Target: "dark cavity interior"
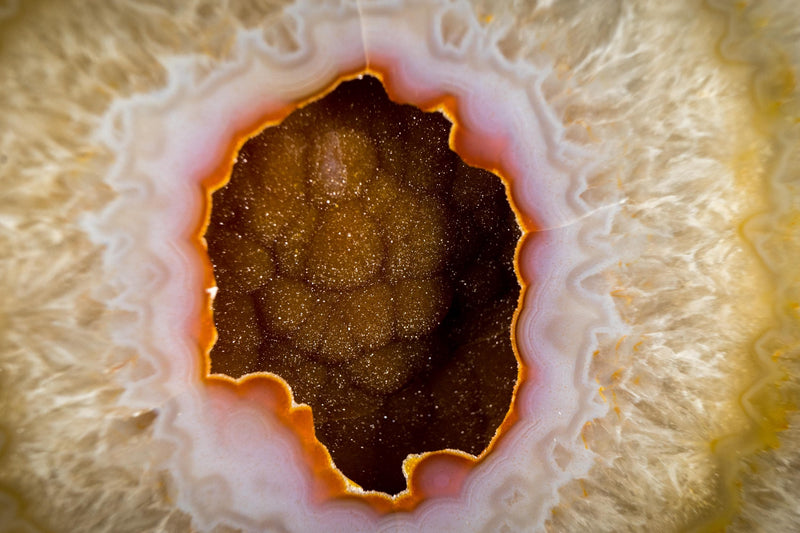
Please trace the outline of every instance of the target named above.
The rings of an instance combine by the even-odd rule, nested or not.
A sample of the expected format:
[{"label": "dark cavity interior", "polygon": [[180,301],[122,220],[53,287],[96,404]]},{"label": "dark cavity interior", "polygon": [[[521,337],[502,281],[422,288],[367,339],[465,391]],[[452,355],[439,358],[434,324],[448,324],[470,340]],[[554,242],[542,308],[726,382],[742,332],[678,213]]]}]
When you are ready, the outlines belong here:
[{"label": "dark cavity interior", "polygon": [[211,371],[235,377],[262,371],[274,373],[289,383],[296,402],[311,405],[317,438],[328,448],[338,469],[365,489],[395,494],[407,487],[401,464],[408,454],[452,448],[477,455],[486,448],[509,409],[517,371],[510,329],[520,290],[512,260],[521,233],[501,180],[489,172],[467,166],[447,145],[451,123],[442,115],[391,102],[377,79],[366,77],[341,84],[335,91],[247,141],[239,153],[229,184],[213,194],[211,219],[206,238],[219,290],[212,306],[219,337],[211,352]]}]

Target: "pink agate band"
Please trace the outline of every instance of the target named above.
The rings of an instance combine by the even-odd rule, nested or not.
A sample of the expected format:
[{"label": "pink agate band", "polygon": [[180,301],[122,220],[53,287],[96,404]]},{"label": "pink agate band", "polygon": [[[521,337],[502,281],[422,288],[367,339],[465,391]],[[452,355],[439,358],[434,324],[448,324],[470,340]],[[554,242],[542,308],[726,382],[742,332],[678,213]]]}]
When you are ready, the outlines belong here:
[{"label": "pink agate band", "polygon": [[[285,527],[292,530],[359,531],[392,530],[459,531],[534,523],[544,524],[562,484],[589,471],[593,458],[580,437],[584,424],[607,411],[587,373],[597,334],[624,335],[609,295],[591,292],[583,281],[617,260],[603,239],[615,208],[591,210],[580,198],[597,157],[570,143],[540,92],[548,71],[506,60],[465,3],[421,2],[402,9],[380,1],[359,8],[293,7],[270,27],[240,35],[231,61],[209,67],[198,59],[176,58],[167,63],[170,81],[162,91],[113,104],[99,138],[118,156],[107,182],[119,194],[106,210],[83,221],[96,242],[105,245],[104,263],[110,282],[102,290],[114,295],[111,305],[135,317],[115,328],[115,342],[138,354],[119,376],[125,392],[120,402],[140,409],[158,409],[152,468],[167,470],[174,481],[170,495],[208,531],[219,523],[251,530]],[[518,351],[530,373],[515,397],[518,420],[496,443],[491,453],[462,480],[446,466],[429,469],[421,482],[431,496],[408,513],[379,513],[357,498],[320,499],[314,496],[314,479],[297,438],[268,407],[276,403],[267,390],[252,387],[239,391],[206,385],[197,324],[206,301],[205,259],[192,242],[204,211],[203,180],[224,161],[231,139],[257,121],[328,89],[341,75],[367,69],[381,71],[393,99],[425,107],[451,95],[457,104],[457,128],[452,140],[464,159],[490,165],[507,178],[515,207],[536,226],[518,251],[519,271],[529,286],[515,328]]]}]

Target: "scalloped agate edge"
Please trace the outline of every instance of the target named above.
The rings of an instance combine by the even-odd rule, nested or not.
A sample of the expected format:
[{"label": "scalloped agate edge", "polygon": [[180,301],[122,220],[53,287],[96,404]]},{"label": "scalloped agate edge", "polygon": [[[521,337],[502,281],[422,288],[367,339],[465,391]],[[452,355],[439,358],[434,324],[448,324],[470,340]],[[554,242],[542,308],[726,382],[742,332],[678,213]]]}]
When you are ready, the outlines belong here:
[{"label": "scalloped agate edge", "polygon": [[[96,242],[104,246],[105,290],[116,294],[109,305],[136,318],[117,325],[113,335],[118,346],[133,349],[138,357],[121,378],[125,392],[120,402],[131,407],[160,411],[154,430],[154,468],[167,471],[172,480],[171,496],[201,530],[221,524],[253,530],[274,527],[358,531],[389,527],[452,531],[527,523],[544,523],[563,483],[586,474],[594,458],[581,439],[583,424],[607,412],[587,371],[598,333],[624,334],[609,295],[589,292],[582,281],[616,261],[604,238],[616,207],[590,209],[579,197],[598,157],[565,140],[563,126],[544,100],[540,87],[551,71],[506,61],[466,3],[433,3],[401,8],[386,6],[328,8],[295,6],[269,27],[239,35],[231,60],[210,66],[203,57],[175,57],[165,62],[170,81],[162,90],[113,104],[97,137],[117,155],[105,181],[119,194],[104,212],[90,215],[83,223]],[[314,502],[310,496],[312,480],[296,438],[251,394],[214,394],[203,383],[196,324],[204,301],[202,262],[191,242],[205,200],[200,182],[217,165],[234,134],[258,117],[327,89],[340,74],[380,64],[395,95],[409,103],[427,102],[445,93],[456,95],[463,143],[473,147],[492,140],[497,159],[507,171],[516,207],[534,219],[538,228],[518,253],[521,273],[530,285],[516,327],[517,348],[533,374],[517,393],[519,420],[499,439],[494,450],[471,471],[459,498],[431,498],[409,513],[381,515],[354,499]],[[445,470],[437,480],[447,483]]]}]

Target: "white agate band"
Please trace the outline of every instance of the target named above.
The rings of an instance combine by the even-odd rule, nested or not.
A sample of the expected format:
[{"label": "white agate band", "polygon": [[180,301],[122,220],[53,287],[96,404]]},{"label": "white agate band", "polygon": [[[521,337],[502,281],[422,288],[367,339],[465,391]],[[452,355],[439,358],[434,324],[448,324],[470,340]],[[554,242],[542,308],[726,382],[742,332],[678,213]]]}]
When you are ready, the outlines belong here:
[{"label": "white agate band", "polygon": [[[417,3],[402,9],[376,2],[363,7],[324,8],[300,5],[288,10],[270,27],[240,35],[232,61],[208,66],[199,58],[169,61],[169,86],[158,92],[113,104],[100,137],[119,157],[106,181],[119,195],[104,212],[89,216],[84,223],[96,242],[105,245],[105,267],[116,308],[131,311],[136,318],[114,330],[116,344],[132,348],[139,356],[122,378],[125,405],[160,411],[154,431],[160,452],[152,467],[169,471],[174,479],[173,498],[207,530],[220,523],[253,531],[280,525],[296,530],[371,531],[378,529],[459,531],[545,521],[563,483],[586,474],[593,458],[581,439],[582,426],[607,410],[587,372],[598,334],[620,336],[625,333],[609,295],[589,291],[583,280],[617,260],[603,239],[617,206],[593,210],[580,199],[595,156],[571,144],[539,91],[547,72],[530,65],[510,64],[482,29],[467,3]],[[202,262],[191,242],[205,201],[201,182],[220,162],[231,139],[256,118],[321,92],[341,75],[373,67],[384,70],[393,96],[420,106],[450,94],[457,100],[459,119],[456,143],[490,151],[507,176],[517,208],[532,217],[537,228],[520,251],[519,266],[530,285],[516,328],[517,348],[533,374],[517,394],[519,420],[471,473],[459,498],[427,500],[411,513],[383,516],[352,500],[311,501],[310,480],[294,435],[262,406],[271,400],[251,394],[212,393],[203,383],[196,324],[204,302]]]}]

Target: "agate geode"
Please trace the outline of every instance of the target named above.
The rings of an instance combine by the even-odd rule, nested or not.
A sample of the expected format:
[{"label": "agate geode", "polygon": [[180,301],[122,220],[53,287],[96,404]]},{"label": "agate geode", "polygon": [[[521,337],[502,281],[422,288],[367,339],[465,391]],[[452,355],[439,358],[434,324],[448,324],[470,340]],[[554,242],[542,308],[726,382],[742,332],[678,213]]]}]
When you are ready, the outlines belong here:
[{"label": "agate geode", "polygon": [[[594,269],[615,262],[615,255],[594,235],[606,227],[615,207],[590,212],[575,195],[591,171],[592,158],[567,140],[541,95],[544,72],[503,63],[503,56],[480,57],[469,30],[478,31],[474,17],[454,6],[420,6],[409,11],[378,7],[368,12],[339,8],[287,11],[273,35],[241,37],[239,59],[193,83],[192,90],[209,98],[173,98],[166,116],[144,102],[131,114],[132,130],[147,128],[144,151],[128,145],[119,152],[140,154],[118,175],[118,188],[140,187],[141,179],[124,186],[127,179],[142,173],[164,176],[134,202],[119,201],[111,216],[97,223],[98,232],[113,240],[122,218],[143,213],[141,202],[164,209],[126,226],[137,233],[134,240],[157,247],[138,246],[121,255],[107,255],[153,318],[147,338],[163,338],[161,345],[139,348],[150,355],[158,377],[129,384],[127,399],[152,402],[156,380],[175,407],[163,406],[155,430],[159,438],[182,442],[175,482],[177,493],[213,523],[213,509],[238,516],[244,523],[256,523],[300,500],[309,502],[302,523],[344,529],[366,527],[378,517],[358,508],[357,488],[334,482],[321,445],[291,433],[308,434],[310,427],[291,428],[306,411],[295,411],[269,380],[247,380],[244,386],[201,379],[207,371],[195,348],[205,342],[198,329],[206,307],[207,257],[197,242],[197,229],[205,220],[204,184],[226,173],[242,136],[288,114],[288,103],[300,102],[327,90],[338,77],[365,70],[379,73],[393,100],[426,109],[442,105],[455,119],[451,144],[467,162],[498,171],[504,177],[528,235],[518,250],[519,276],[536,287],[525,296],[514,333],[524,374],[516,395],[514,421],[490,453],[475,467],[447,455],[421,458],[411,474],[410,490],[391,500],[374,493],[364,496],[377,510],[412,509],[421,503],[441,507],[441,513],[412,514],[402,519],[422,527],[442,528],[418,520],[448,521],[447,528],[459,529],[487,514],[483,506],[469,505],[454,516],[446,508],[463,497],[492,503],[496,491],[514,491],[544,505],[558,480],[584,471],[589,457],[580,435],[584,424],[604,411],[595,386],[585,380],[598,326],[624,333],[607,294],[590,297],[577,289],[586,275],[580,265],[591,256]],[[133,281],[142,276],[140,253],[147,253],[159,276],[146,285]],[[518,475],[521,464],[532,464],[550,482],[534,484]],[[287,53],[285,32],[296,24],[298,31],[290,34],[297,47]],[[298,460],[308,472],[300,478],[291,473]],[[279,481],[282,490],[274,493],[263,484]],[[539,313],[536,309],[558,309],[558,313]],[[202,125],[210,123],[220,126],[210,132]],[[592,225],[575,224],[583,215]],[[503,87],[503,100],[492,98]],[[400,514],[378,520],[400,520]],[[340,46],[324,46],[335,38]],[[428,22],[416,25],[414,16]],[[297,460],[282,459],[287,452]],[[554,452],[563,459],[557,466]],[[490,470],[493,481],[483,479]]]},{"label": "agate geode", "polygon": [[[248,530],[559,530],[751,526],[770,518],[780,530],[796,527],[797,482],[784,472],[797,462],[795,416],[789,413],[797,372],[797,144],[796,33],[793,11],[777,2],[759,7],[652,2],[630,7],[602,1],[578,8],[553,1],[513,8],[454,2],[299,3],[261,13],[253,6],[182,8],[28,4],[2,25],[2,92],[4,203],[4,278],[0,454],[0,519],[19,528],[138,530],[230,527]],[[455,122],[451,145],[468,163],[503,175],[526,232],[518,252],[518,272],[528,285],[514,330],[524,375],[515,397],[513,422],[480,461],[441,455],[416,460],[409,490],[395,498],[359,490],[336,473],[324,448],[313,439],[311,413],[266,380],[229,381],[207,378],[212,272],[199,232],[207,221],[209,193],[229,171],[240,143],[265,125],[282,120],[292,108],[363,72],[380,75],[392,99],[427,110],[443,107]]]}]

